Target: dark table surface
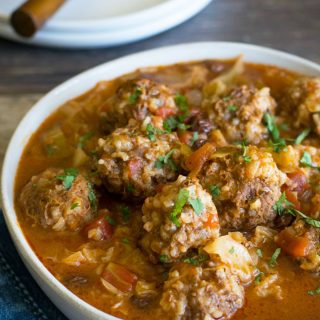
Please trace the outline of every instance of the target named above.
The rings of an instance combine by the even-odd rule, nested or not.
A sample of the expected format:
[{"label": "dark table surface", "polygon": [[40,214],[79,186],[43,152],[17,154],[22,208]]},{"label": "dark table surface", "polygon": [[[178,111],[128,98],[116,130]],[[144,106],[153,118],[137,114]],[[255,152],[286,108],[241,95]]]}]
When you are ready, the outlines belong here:
[{"label": "dark table surface", "polygon": [[194,18],[171,30],[143,41],[128,45],[110,48],[89,50],[61,50],[27,46],[0,39],[0,94],[35,93],[44,93],[63,81],[80,72],[106,61],[131,53],[151,48],[179,43],[197,41],[233,41],[257,44],[291,52],[320,63],[320,0],[214,0],[207,8]]}]

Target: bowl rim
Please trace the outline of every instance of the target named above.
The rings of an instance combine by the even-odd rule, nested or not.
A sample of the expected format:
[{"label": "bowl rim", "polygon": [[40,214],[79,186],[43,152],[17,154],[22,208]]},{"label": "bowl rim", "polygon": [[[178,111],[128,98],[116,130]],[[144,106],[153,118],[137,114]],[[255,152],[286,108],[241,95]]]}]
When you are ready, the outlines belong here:
[{"label": "bowl rim", "polygon": [[[97,82],[103,79],[113,79],[130,71],[114,76],[108,76],[109,69],[115,73],[114,69],[131,62],[133,72],[139,66],[143,68],[148,66],[169,65],[180,62],[203,60],[206,55],[212,59],[217,59],[213,52],[221,50],[231,52],[220,59],[231,58],[242,52],[247,56],[246,52],[257,58],[245,60],[251,62],[258,62],[259,55],[279,59],[281,63],[295,66],[294,70],[306,68],[310,74],[320,76],[320,65],[310,61],[288,53],[260,46],[234,42],[193,42],[157,48],[125,56],[99,65],[77,75],[59,85],[43,96],[24,116],[16,128],[11,138],[5,154],[1,176],[1,193],[3,204],[3,214],[12,239],[25,264],[38,284],[43,283],[51,290],[54,295],[63,297],[69,307],[77,308],[83,311],[88,315],[96,319],[111,320],[119,319],[94,307],[74,294],[53,276],[40,260],[32,249],[19,225],[14,208],[14,183],[21,154],[31,135],[36,131],[46,118],[61,106],[61,99],[67,101],[95,86]],[[32,120],[34,115],[51,101],[51,110],[47,111],[47,115],[42,114],[43,119],[36,124],[35,130],[28,133],[28,137],[22,135]],[[10,171],[11,165],[11,160],[16,152],[20,153],[15,167],[14,174]],[[87,83],[77,91],[71,93],[72,89],[82,82]],[[52,102],[60,97],[59,103]],[[93,84],[87,81],[92,78]],[[23,146],[17,151],[17,146]],[[60,310],[60,306],[56,304]]]}]

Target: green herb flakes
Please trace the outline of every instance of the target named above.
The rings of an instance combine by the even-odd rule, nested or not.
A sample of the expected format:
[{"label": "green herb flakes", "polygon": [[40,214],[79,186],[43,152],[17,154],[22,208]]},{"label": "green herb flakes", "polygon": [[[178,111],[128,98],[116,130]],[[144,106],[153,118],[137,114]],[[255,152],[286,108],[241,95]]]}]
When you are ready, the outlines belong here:
[{"label": "green herb flakes", "polygon": [[159,257],[160,262],[165,263],[166,263],[170,260],[169,259],[168,255],[165,254],[161,254]]},{"label": "green herb flakes", "polygon": [[63,185],[65,189],[69,190],[71,187],[73,182],[77,176],[78,174],[78,169],[74,168],[66,168],[68,169],[64,169],[64,173],[65,174],[56,176],[57,179],[63,181]]},{"label": "green herb flakes", "polygon": [[193,131],[193,135],[192,138],[190,142],[191,146],[193,146],[195,142],[199,139],[199,134],[196,130],[194,133]]},{"label": "green herb flakes", "polygon": [[263,257],[263,253],[261,249],[259,247],[256,251],[256,252],[258,256],[258,257],[262,258]]},{"label": "green herb flakes", "polygon": [[282,215],[284,212],[286,208],[293,206],[293,204],[289,201],[287,200],[286,196],[287,195],[283,192],[277,202],[274,204],[272,208],[276,211],[278,215]]},{"label": "green herb flakes", "polygon": [[183,262],[197,266],[204,262],[208,260],[210,258],[207,255],[201,254],[200,255],[188,258],[183,259]]},{"label": "green herb flakes", "polygon": [[305,129],[299,134],[295,140],[294,144],[298,145],[302,143],[302,142],[309,134],[311,130],[308,128],[306,129]]},{"label": "green herb flakes", "polygon": [[264,276],[264,273],[262,272],[260,272],[256,277],[254,281],[256,285],[260,284],[263,276]]},{"label": "green herb flakes", "polygon": [[284,139],[280,138],[280,133],[275,121],[274,117],[269,113],[265,113],[263,117],[264,124],[265,124],[271,137],[271,139],[270,143],[274,150],[274,151],[278,153],[279,152],[286,147],[286,143]]},{"label": "green herb flakes", "polygon": [[272,255],[272,256],[269,262],[269,266],[272,267],[272,268],[276,266],[277,262],[277,258],[278,258],[281,252],[281,248],[277,248]]},{"label": "green herb flakes", "polygon": [[188,201],[189,197],[189,191],[186,189],[182,188],[179,192],[176,200],[174,206],[173,210],[170,214],[170,218],[173,223],[178,227],[182,226],[181,225],[180,220],[179,222],[178,217],[182,211],[184,206],[185,206]]},{"label": "green herb flakes", "polygon": [[311,156],[309,152],[305,151],[303,154],[301,160],[300,158],[300,162],[303,166],[311,168],[317,169],[319,170],[320,168],[316,165],[313,164]]},{"label": "green herb flakes", "polygon": [[108,214],[105,218],[106,221],[111,225],[115,226],[116,224],[115,220],[110,216]]},{"label": "green herb flakes", "polygon": [[79,203],[72,203],[70,209],[72,210],[78,207],[79,207]]},{"label": "green herb flakes", "polygon": [[209,188],[210,194],[211,192],[212,197],[217,197],[219,196],[221,192],[220,188],[216,185],[210,185]]},{"label": "green herb flakes", "polygon": [[89,188],[88,198],[90,202],[90,205],[93,210],[96,210],[97,206],[97,199],[95,193],[94,188],[92,184],[93,183],[88,182],[88,190]]},{"label": "green herb flakes", "polygon": [[231,254],[234,254],[235,250],[233,246],[228,250],[230,251],[227,251]]},{"label": "green herb flakes", "polygon": [[130,244],[130,240],[126,237],[125,237],[122,239],[122,243],[126,244]]},{"label": "green herb flakes", "polygon": [[311,290],[307,291],[308,295],[312,296],[319,295],[320,293],[320,287],[316,288],[315,290]]},{"label": "green herb flakes", "polygon": [[167,154],[163,156],[159,156],[155,163],[155,167],[158,169],[160,169],[164,167],[164,166],[168,166],[171,170],[176,171],[177,169],[176,165],[172,158],[172,156],[174,152],[176,149],[172,149],[172,150],[167,153]]},{"label": "green herb flakes", "polygon": [[80,148],[83,148],[86,142],[92,138],[95,134],[95,133],[91,131],[84,134],[85,135],[80,136],[78,143],[78,147]]},{"label": "green herb flakes", "polygon": [[131,215],[131,212],[128,206],[121,205],[120,207],[119,205],[119,209],[125,222],[127,223],[130,219]]},{"label": "green herb flakes", "polygon": [[231,104],[232,105],[228,105],[227,109],[230,111],[235,111],[239,108],[235,105]]},{"label": "green herb flakes", "polygon": [[130,95],[128,101],[129,99],[129,103],[133,104],[137,102],[138,100],[138,99],[142,93],[142,90],[140,88],[136,88],[134,92]]},{"label": "green herb flakes", "polygon": [[151,124],[149,123],[146,128],[147,135],[148,137],[151,141],[155,141],[156,139],[156,135],[162,134],[165,132],[155,127]]},{"label": "green herb flakes", "polygon": [[200,199],[198,198],[194,199],[189,199],[188,201],[189,203],[192,207],[197,215],[199,215],[203,212],[204,206]]}]

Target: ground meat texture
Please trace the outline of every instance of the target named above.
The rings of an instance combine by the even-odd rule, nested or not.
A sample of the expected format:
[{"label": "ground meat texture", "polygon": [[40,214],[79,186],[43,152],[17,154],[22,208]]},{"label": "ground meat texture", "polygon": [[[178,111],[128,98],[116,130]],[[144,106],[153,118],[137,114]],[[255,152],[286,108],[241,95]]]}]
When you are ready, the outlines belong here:
[{"label": "ground meat texture", "polygon": [[90,202],[89,195],[95,198],[92,188],[87,179],[80,174],[75,177],[70,188],[66,189],[62,181],[56,177],[64,174],[64,170],[60,169],[50,168],[37,175],[32,177],[30,182],[26,184],[21,193],[20,198],[20,205],[27,214],[33,218],[45,228],[49,227],[56,231],[69,230],[73,231],[78,229],[92,217],[94,211],[93,204]]},{"label": "ground meat texture", "polygon": [[[132,119],[126,127],[118,129],[106,137],[98,140],[98,151],[100,155],[97,164],[98,172],[102,180],[108,191],[130,197],[134,197],[143,199],[154,194],[157,186],[176,179],[178,175],[178,165],[181,160],[180,143],[176,133],[149,133],[148,126],[150,118],[148,118],[142,123]],[[153,122],[152,126],[156,125]]]},{"label": "ground meat texture", "polygon": [[313,124],[314,130],[320,136],[320,118],[319,114],[320,110],[320,78],[301,78],[295,81],[288,88],[285,93],[282,101],[281,106],[290,116],[293,116],[294,122],[294,126],[298,128],[301,127],[310,127],[311,124]]},{"label": "ground meat texture", "polygon": [[275,240],[278,246],[281,247],[283,251],[292,256],[298,263],[302,269],[312,272],[320,272],[320,229],[313,226],[307,223],[298,217],[291,226],[286,228],[280,232],[278,236],[276,236]]},{"label": "ground meat texture", "polygon": [[214,129],[220,129],[228,142],[246,141],[252,144],[258,144],[259,142],[267,137],[267,130],[262,121],[264,113],[269,112],[273,113],[276,105],[275,100],[271,97],[269,88],[263,88],[259,90],[255,88],[250,88],[247,86],[242,86],[234,89],[225,97],[213,103],[206,101],[204,102],[203,109],[208,113],[208,117],[214,125]]},{"label": "ground meat texture", "polygon": [[276,217],[273,206],[279,198],[281,194],[281,186],[286,182],[286,175],[279,170],[271,155],[255,146],[250,146],[246,147],[230,147],[220,148],[212,155],[210,160],[205,164],[199,174],[199,178],[202,185],[211,193],[219,214],[220,225],[225,228],[235,230],[245,230],[253,228],[258,225],[271,225]]},{"label": "ground meat texture", "polygon": [[171,269],[168,280],[165,282],[163,293],[160,304],[163,309],[171,315],[171,319],[180,320],[193,320],[230,319],[237,310],[243,306],[244,302],[244,290],[237,277],[230,273],[229,269],[223,265],[213,266],[210,261],[209,265],[203,266],[194,266],[186,264],[178,264]]},{"label": "ground meat texture", "polygon": [[[152,262],[156,262],[160,261],[165,262],[177,261],[191,248],[196,248],[204,245],[210,240],[217,238],[219,235],[219,226],[216,208],[212,201],[211,197],[201,186],[198,181],[187,178],[180,175],[176,182],[165,185],[157,195],[146,199],[142,208],[145,234],[142,239],[141,244]],[[188,196],[188,200],[177,215],[178,222],[172,219],[172,213],[179,202],[179,193],[187,190]],[[191,204],[190,201],[194,200],[199,201],[201,209],[199,213]]]},{"label": "ground meat texture", "polygon": [[130,119],[143,120],[148,116],[154,115],[164,118],[174,115],[178,111],[175,101],[175,97],[171,89],[164,85],[148,79],[137,79],[124,82],[118,89],[115,95],[110,98],[102,108],[102,113],[101,111],[103,129],[108,132],[112,132],[114,129],[126,126]]}]

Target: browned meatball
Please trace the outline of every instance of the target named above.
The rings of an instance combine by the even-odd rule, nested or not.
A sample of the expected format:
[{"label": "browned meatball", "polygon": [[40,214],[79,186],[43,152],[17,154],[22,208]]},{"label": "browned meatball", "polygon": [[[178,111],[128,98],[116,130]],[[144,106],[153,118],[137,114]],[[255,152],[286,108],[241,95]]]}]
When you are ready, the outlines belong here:
[{"label": "browned meatball", "polygon": [[286,253],[294,257],[294,258],[299,264],[302,269],[313,272],[320,272],[320,229],[310,225],[306,223],[303,219],[297,218],[293,224],[280,232],[276,237],[276,241],[277,245],[283,249]]},{"label": "browned meatball", "polygon": [[166,182],[175,180],[178,175],[178,165],[181,159],[180,143],[176,133],[167,133],[162,130],[162,120],[159,124],[154,121],[151,124],[151,118],[147,117],[143,123],[131,119],[127,127],[117,129],[106,137],[98,140],[98,148],[100,155],[97,165],[100,176],[107,189],[111,192],[122,194],[126,196],[144,198],[154,194],[157,186]]},{"label": "browned meatball", "polygon": [[149,255],[151,261],[156,262],[160,260],[167,262],[175,261],[182,257],[190,248],[196,248],[204,245],[210,240],[217,238],[219,235],[219,226],[217,212],[210,195],[203,189],[197,180],[189,179],[180,175],[176,182],[165,185],[157,195],[146,199],[142,208],[144,228],[146,232],[141,242],[142,246]]},{"label": "browned meatball", "polygon": [[257,144],[262,140],[266,138],[268,133],[266,128],[263,124],[262,120],[264,113],[274,111],[276,105],[274,99],[271,97],[269,88],[263,88],[259,90],[255,88],[250,88],[246,86],[242,86],[234,89],[225,97],[215,102],[211,103],[210,100],[205,100],[203,107],[208,114],[209,118],[213,124],[215,129],[220,129],[225,137],[230,142],[242,141],[244,140],[252,144]]},{"label": "browned meatball", "polygon": [[294,125],[297,127],[310,127],[310,124],[313,124],[315,132],[320,136],[320,118],[319,114],[320,110],[320,78],[301,78],[295,81],[288,88],[285,93],[281,104],[284,110],[292,116],[294,120]]},{"label": "browned meatball", "polygon": [[20,196],[20,202],[21,206],[26,212],[30,216],[40,223],[44,227],[50,227],[56,231],[60,231],[68,229],[73,231],[78,229],[87,221],[91,218],[96,207],[96,196],[89,181],[80,174],[74,169],[60,169],[50,168],[37,175],[32,177],[23,189]]},{"label": "browned meatball", "polygon": [[244,230],[253,228],[260,224],[267,224],[272,223],[276,216],[276,214],[272,207],[279,198],[281,194],[281,186],[286,182],[286,175],[279,170],[270,153],[262,150],[254,146],[250,146],[241,148],[233,147],[220,148],[212,155],[210,160],[203,167],[199,175],[201,184],[212,194],[214,202],[217,207],[221,226],[228,229]]},{"label": "browned meatball", "polygon": [[209,262],[209,264],[202,266],[194,266],[186,264],[179,264],[173,267],[169,274],[169,278],[164,285],[164,291],[160,303],[162,308],[171,315],[170,319],[198,320],[207,319],[229,319],[244,303],[244,290],[237,277],[231,273],[227,267],[221,264],[217,266]]},{"label": "browned meatball", "polygon": [[103,124],[104,129],[108,132],[110,132],[117,128],[126,126],[130,119],[143,120],[148,116],[154,115],[164,118],[174,115],[178,111],[175,101],[173,92],[166,86],[148,79],[135,79],[123,83],[118,89],[115,95],[110,98],[102,108]]}]

